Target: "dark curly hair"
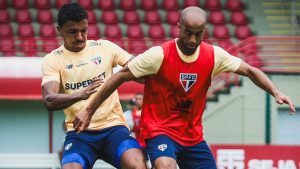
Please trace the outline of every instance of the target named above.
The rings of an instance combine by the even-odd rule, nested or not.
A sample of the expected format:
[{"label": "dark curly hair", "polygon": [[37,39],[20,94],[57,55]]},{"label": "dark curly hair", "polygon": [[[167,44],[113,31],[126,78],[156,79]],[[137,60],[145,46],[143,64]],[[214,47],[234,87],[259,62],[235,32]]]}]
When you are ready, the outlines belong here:
[{"label": "dark curly hair", "polygon": [[88,15],[85,9],[77,3],[68,3],[64,5],[63,6],[59,11],[58,16],[58,24],[61,28],[67,21],[74,21],[78,22],[84,20],[84,19],[88,19]]}]

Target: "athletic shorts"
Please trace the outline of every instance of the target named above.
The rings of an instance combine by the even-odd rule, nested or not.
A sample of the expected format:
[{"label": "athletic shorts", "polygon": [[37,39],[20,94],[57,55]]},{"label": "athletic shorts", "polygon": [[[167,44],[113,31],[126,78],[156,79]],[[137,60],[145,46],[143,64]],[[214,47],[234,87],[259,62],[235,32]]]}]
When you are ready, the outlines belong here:
[{"label": "athletic shorts", "polygon": [[108,163],[117,168],[121,168],[120,161],[122,153],[129,149],[134,148],[141,148],[137,141],[131,136],[131,132],[124,126],[116,126],[108,128],[98,131],[85,131],[81,133],[77,134],[76,131],[71,131],[67,132],[66,139],[64,145],[64,151],[62,161],[62,165],[73,162],[81,164],[85,168],[83,169],[88,169],[92,168],[94,164],[97,159],[101,159]]},{"label": "athletic shorts", "polygon": [[163,156],[168,157],[175,159],[180,169],[217,169],[216,164],[213,156],[208,146],[205,141],[199,143],[199,144],[192,146],[186,147],[188,146],[183,146],[174,141],[169,137],[165,135],[159,135],[155,137],[147,140],[146,139],[147,147],[147,152],[149,156],[152,166],[154,166],[156,158],[163,157]]}]

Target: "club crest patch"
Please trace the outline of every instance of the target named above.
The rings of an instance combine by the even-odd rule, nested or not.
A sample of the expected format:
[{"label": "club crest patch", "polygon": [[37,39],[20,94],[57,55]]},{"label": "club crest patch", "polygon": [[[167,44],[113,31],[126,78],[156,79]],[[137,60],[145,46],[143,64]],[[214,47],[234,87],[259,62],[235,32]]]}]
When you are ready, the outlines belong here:
[{"label": "club crest patch", "polygon": [[181,84],[182,84],[183,87],[185,92],[188,92],[189,90],[192,86],[197,80],[197,74],[185,73],[180,73],[180,79],[179,79]]},{"label": "club crest patch", "polygon": [[72,146],[72,143],[69,143],[69,144],[65,146],[65,150],[69,150]]},{"label": "club crest patch", "polygon": [[165,151],[163,150],[167,149],[167,144],[160,144],[162,145],[158,145],[158,149],[161,151]]},{"label": "club crest patch", "polygon": [[92,57],[91,62],[93,62],[95,64],[99,66],[100,65],[102,60],[101,56],[98,56],[93,58]]}]

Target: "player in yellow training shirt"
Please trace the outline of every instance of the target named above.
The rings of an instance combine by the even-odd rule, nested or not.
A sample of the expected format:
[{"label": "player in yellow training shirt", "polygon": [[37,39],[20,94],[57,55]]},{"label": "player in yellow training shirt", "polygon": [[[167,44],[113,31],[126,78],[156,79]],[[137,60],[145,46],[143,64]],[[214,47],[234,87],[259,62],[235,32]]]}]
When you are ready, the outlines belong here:
[{"label": "player in yellow training shirt", "polygon": [[76,2],[71,4],[66,4],[59,10],[57,30],[63,38],[64,44],[47,55],[45,57],[42,64],[42,72],[43,76],[42,83],[42,90],[44,102],[48,110],[56,110],[63,109],[66,117],[67,133],[66,139],[64,145],[64,152],[61,164],[64,169],[87,169],[92,168],[97,159],[102,159],[117,168],[136,168],[141,169],[146,168],[145,159],[138,143],[130,134],[122,110],[117,92],[114,92],[104,103],[99,106],[88,127],[85,131],[78,133],[74,130],[74,121],[80,124],[76,115],[86,107],[88,102],[92,99],[93,95],[99,88],[103,82],[113,74],[113,67],[119,65],[123,66],[126,65],[131,55],[112,42],[105,40],[87,40],[88,20],[87,12]]}]

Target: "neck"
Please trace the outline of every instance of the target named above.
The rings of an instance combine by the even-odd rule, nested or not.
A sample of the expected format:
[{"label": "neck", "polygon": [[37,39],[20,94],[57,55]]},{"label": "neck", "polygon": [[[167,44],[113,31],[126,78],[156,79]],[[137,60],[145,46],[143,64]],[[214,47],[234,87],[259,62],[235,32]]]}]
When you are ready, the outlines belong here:
[{"label": "neck", "polygon": [[189,51],[185,50],[183,42],[179,39],[178,38],[176,42],[179,49],[184,55],[188,56],[193,55],[196,51],[197,49],[193,51]]}]

